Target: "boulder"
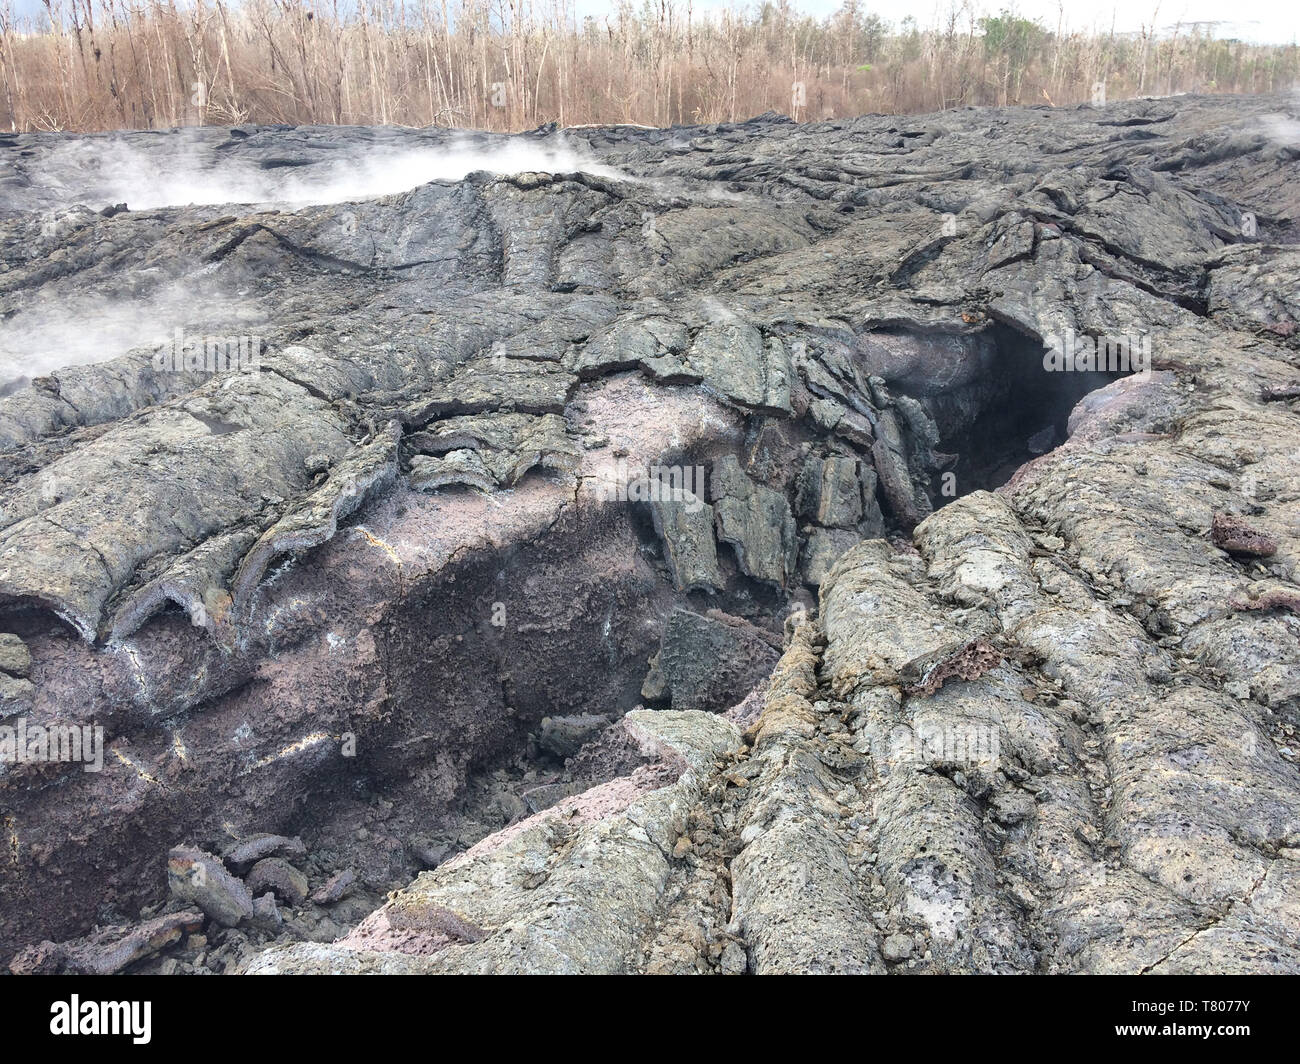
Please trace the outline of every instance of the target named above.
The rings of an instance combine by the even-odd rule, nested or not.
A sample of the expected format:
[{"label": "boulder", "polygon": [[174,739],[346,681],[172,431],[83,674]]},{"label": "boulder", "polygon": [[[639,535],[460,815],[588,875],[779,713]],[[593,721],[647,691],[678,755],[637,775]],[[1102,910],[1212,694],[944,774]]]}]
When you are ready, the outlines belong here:
[{"label": "boulder", "polygon": [[179,846],[169,852],[167,865],[168,885],[173,896],[182,901],[195,905],[214,921],[226,927],[233,927],[253,915],[253,899],[244,883],[232,875],[217,857],[193,847]]},{"label": "boulder", "polygon": [[722,711],[740,702],[769,671],[779,655],[779,638],[741,619],[713,610],[704,616],[679,608],[671,613],[665,625],[661,646],[642,691],[644,697],[666,701],[676,710]]}]

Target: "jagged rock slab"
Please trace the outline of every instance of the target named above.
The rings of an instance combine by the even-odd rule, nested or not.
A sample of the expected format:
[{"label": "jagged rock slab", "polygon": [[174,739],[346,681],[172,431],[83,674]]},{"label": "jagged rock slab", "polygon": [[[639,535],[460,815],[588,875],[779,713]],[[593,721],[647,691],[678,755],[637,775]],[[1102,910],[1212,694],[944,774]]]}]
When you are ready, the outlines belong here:
[{"label": "jagged rock slab", "polygon": [[192,911],[166,914],[137,925],[106,927],[83,939],[61,943],[44,942],[21,951],[9,964],[12,974],[47,974],[108,975],[117,974],[134,963],[154,955],[180,940],[185,933],[199,930],[205,918],[202,913]]},{"label": "jagged rock slab", "polygon": [[778,656],[776,636],[743,620],[715,610],[703,616],[679,607],[671,613],[665,625],[660,649],[651,662],[651,668],[641,692],[644,698],[667,701],[674,710],[722,711],[736,705],[769,673]]},{"label": "jagged rock slab", "polygon": [[783,587],[795,570],[797,551],[796,529],[787,497],[782,493],[755,481],[746,474],[735,457],[727,455],[714,467],[710,485],[713,496],[718,538],[734,547],[738,563],[743,572],[757,580]]}]

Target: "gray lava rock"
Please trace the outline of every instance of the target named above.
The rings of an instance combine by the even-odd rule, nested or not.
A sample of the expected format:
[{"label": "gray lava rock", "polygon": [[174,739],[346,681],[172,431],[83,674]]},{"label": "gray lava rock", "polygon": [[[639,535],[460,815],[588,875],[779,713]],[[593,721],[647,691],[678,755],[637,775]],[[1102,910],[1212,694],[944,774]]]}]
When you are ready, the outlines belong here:
[{"label": "gray lava rock", "polygon": [[246,869],[264,858],[271,857],[297,858],[306,856],[307,851],[302,839],[296,836],[292,838],[270,833],[259,833],[240,839],[223,853],[222,858],[227,865],[236,869]]},{"label": "gray lava rock", "polygon": [[311,896],[312,902],[319,905],[330,905],[346,899],[353,893],[357,885],[355,873],[348,868],[333,875],[319,888]]},{"label": "gray lava rock", "polygon": [[915,949],[915,945],[911,936],[900,934],[892,934],[885,938],[882,947],[882,953],[885,959],[892,963],[900,963],[911,958]]},{"label": "gray lava rock", "polygon": [[779,638],[742,620],[714,610],[703,616],[680,608],[671,613],[665,626],[661,647],[652,671],[659,683],[650,690],[658,690],[674,709],[721,711],[739,703],[770,671],[779,656]]},{"label": "gray lava rock", "polygon": [[653,501],[652,510],[654,526],[662,541],[674,586],[679,591],[717,591],[723,588],[723,578],[719,568],[714,533],[715,510],[702,500],[690,501]]},{"label": "gray lava rock", "polygon": [[862,539],[858,533],[841,529],[825,529],[810,526],[806,531],[800,557],[800,572],[805,583],[812,587],[820,586],[837,560]]},{"label": "gray lava rock", "polygon": [[198,930],[205,918],[198,912],[180,912],[162,915],[134,925],[103,928],[84,938],[64,943],[44,942],[20,951],[10,963],[10,971],[17,975],[32,974],[113,975],[138,961],[153,956],[179,941],[186,932]]},{"label": "gray lava rock", "polygon": [[408,852],[422,869],[435,869],[451,854],[451,847],[448,842],[419,837],[408,840],[406,848]]},{"label": "gray lava rock", "polygon": [[522,797],[530,814],[536,814],[552,807],[565,799],[579,794],[588,789],[588,785],[583,783],[551,783],[531,787],[523,792]]},{"label": "gray lava rock", "polygon": [[183,901],[197,905],[207,916],[223,926],[233,927],[253,914],[253,898],[243,883],[229,872],[218,858],[196,848],[180,846],[169,851],[167,870],[169,887],[172,895]]},{"label": "gray lava rock", "polygon": [[31,711],[36,693],[35,685],[28,679],[14,677],[6,673],[0,673],[0,720],[19,715]]},{"label": "gray lava rock", "polygon": [[31,662],[31,657],[25,643],[18,637],[11,634],[5,633],[0,635],[0,670],[15,677],[26,677],[29,673]]},{"label": "gray lava rock", "polygon": [[773,337],[765,342],[760,331],[752,325],[732,322],[708,324],[696,334],[686,360],[691,367],[701,373],[705,382],[736,401],[756,409],[788,414],[790,410],[792,376],[789,358],[781,341]]},{"label": "gray lava rock", "polygon": [[909,449],[898,419],[893,410],[883,410],[876,425],[879,436],[872,446],[872,455],[879,478],[880,489],[889,503],[891,511],[907,527],[911,527],[931,511],[931,503],[914,483],[908,457]]},{"label": "gray lava rock", "polygon": [[564,418],[552,413],[535,416],[512,412],[453,417],[437,421],[409,438],[409,445],[420,452],[411,459],[412,487],[426,492],[451,483],[458,483],[488,491],[498,486],[511,486],[536,467],[570,472],[577,468],[580,445],[570,436]]},{"label": "gray lava rock", "polygon": [[256,926],[269,933],[276,933],[283,924],[283,918],[276,901],[276,897],[273,892],[267,891],[254,899],[251,920]]},{"label": "gray lava rock", "polygon": [[246,886],[253,895],[258,895],[268,890],[273,892],[282,900],[291,905],[298,905],[307,897],[309,890],[307,877],[282,858],[271,857],[262,859],[255,864],[245,879]]},{"label": "gray lava rock", "polygon": [[734,455],[726,455],[714,468],[711,479],[711,489],[719,539],[733,545],[740,569],[752,578],[783,587],[795,570],[798,544],[796,528],[787,499],[783,494],[750,479],[742,470]]},{"label": "gray lava rock", "polygon": [[[139,156],[138,172],[262,173],[268,199],[395,153],[548,145],[430,128],[184,128],[168,134],[13,134],[0,219],[0,347],[21,359],[0,385],[0,629],[20,635],[32,658],[26,678],[0,669],[0,714],[111,723],[112,751],[98,774],[66,763],[4,764],[0,961],[30,942],[76,940],[103,910],[153,901],[148,838],[210,838],[292,808],[376,885],[406,865],[393,831],[357,835],[348,780],[367,778],[441,827],[481,767],[504,765],[544,717],[626,708],[662,635],[657,620],[704,597],[775,626],[801,580],[818,581],[820,604],[794,624],[742,753],[733,720],[664,710],[624,718],[661,761],[607,760],[628,772],[567,824],[545,818],[418,882],[412,891],[494,933],[419,956],[392,952],[376,917],[349,948],[275,952],[269,964],[320,970],[636,970],[639,958],[707,968],[717,941],[697,932],[734,925],[754,972],[886,971],[880,928],[923,924],[927,967],[950,972],[1296,972],[1298,781],[1291,724],[1300,708],[1295,532],[1298,159],[1276,130],[1288,98],[1184,96],[1087,108],[1004,108],[801,124],[773,116],[697,130],[566,130],[566,173],[474,174],[349,203],[168,206],[118,211],[113,159]],[[609,456],[710,467],[712,526],[600,498],[593,488]],[[152,324],[197,337],[257,333],[258,365],[202,369],[152,340]],[[1148,353],[1130,375],[1042,363],[1064,335]],[[982,640],[988,656],[937,684],[908,682],[908,665]],[[808,457],[855,460],[864,514],[845,528],[853,509],[842,468],[819,472],[794,525]],[[700,665],[659,653],[660,691],[714,692]],[[407,472],[455,466],[479,479],[471,490],[413,491]],[[1000,793],[1034,794],[1034,813],[1009,824]],[[246,913],[246,899],[207,898],[216,911]],[[698,885],[726,866],[731,895]],[[1051,423],[1054,447],[1026,465]]]},{"label": "gray lava rock", "polygon": [[[853,529],[862,521],[864,513],[864,486],[859,478],[857,459],[841,455],[833,455],[823,458],[813,456],[808,459],[800,473],[795,512],[801,517],[827,528]],[[874,499],[874,471],[870,498]]]},{"label": "gray lava rock", "polygon": [[410,483],[413,489],[421,491],[433,491],[451,485],[476,488],[483,491],[490,491],[497,486],[496,480],[475,451],[463,449],[450,451],[441,458],[417,455],[412,458]]},{"label": "gray lava rock", "polygon": [[561,760],[572,757],[587,743],[596,737],[608,727],[610,720],[608,716],[593,714],[579,714],[575,715],[543,718],[537,740],[539,748]]},{"label": "gray lava rock", "polygon": [[724,948],[720,960],[720,968],[723,974],[732,975],[742,975],[747,971],[748,959],[744,948],[736,942],[728,942]]}]

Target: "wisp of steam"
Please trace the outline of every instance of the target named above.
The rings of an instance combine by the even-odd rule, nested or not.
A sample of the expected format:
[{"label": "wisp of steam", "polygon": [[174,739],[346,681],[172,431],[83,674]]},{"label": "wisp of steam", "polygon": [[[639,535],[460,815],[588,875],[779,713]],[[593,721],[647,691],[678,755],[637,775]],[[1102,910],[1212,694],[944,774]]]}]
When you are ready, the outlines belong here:
[{"label": "wisp of steam", "polygon": [[48,169],[52,173],[74,172],[83,186],[59,189],[63,200],[97,208],[124,202],[132,210],[194,205],[249,204],[297,207],[363,200],[404,192],[430,181],[457,181],[478,170],[502,175],[525,172],[572,173],[578,171],[611,178],[627,178],[618,171],[584,156],[560,135],[543,140],[506,137],[487,147],[460,138],[438,146],[369,145],[339,152],[342,157],[308,161],[306,165],[265,168],[253,160],[195,151],[180,157],[179,165],[161,166],[157,154],[145,154],[126,142],[95,138],[72,142],[57,149]]},{"label": "wisp of steam", "polygon": [[[119,140],[94,137],[75,140],[54,149],[43,177],[54,202],[99,208],[124,202],[133,210],[194,205],[251,204],[292,208],[361,200],[404,192],[430,181],[457,181],[476,171],[504,174],[528,172],[568,173],[579,172],[623,180],[626,175],[586,157],[560,135],[546,139],[502,138],[486,148],[463,137],[442,145],[405,148],[394,145],[370,146],[299,167],[262,168],[254,161],[191,148],[160,166],[160,159]],[[0,323],[0,389],[59,368],[105,361],[135,348],[168,342],[178,327],[190,332],[244,333],[266,316],[236,297],[216,297],[206,291],[200,301],[179,282],[144,299],[92,296],[29,301]],[[192,320],[195,305],[202,305],[207,330]]]},{"label": "wisp of steam", "polygon": [[144,298],[112,297],[95,293],[26,302],[13,316],[0,322],[0,392],[19,381],[36,377],[56,369],[104,361],[138,348],[155,348],[173,341],[177,328],[189,336],[255,334],[269,316],[262,306],[234,295],[223,295],[176,282]]}]

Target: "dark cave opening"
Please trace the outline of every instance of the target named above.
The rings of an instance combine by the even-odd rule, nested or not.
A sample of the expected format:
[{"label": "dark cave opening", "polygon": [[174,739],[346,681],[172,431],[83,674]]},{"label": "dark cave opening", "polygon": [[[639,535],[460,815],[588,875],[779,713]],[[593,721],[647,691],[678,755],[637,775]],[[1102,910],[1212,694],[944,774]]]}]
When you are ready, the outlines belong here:
[{"label": "dark cave opening", "polygon": [[[936,506],[978,490],[995,490],[1003,485],[1026,463],[1054,449],[1067,439],[1069,415],[1082,398],[1140,367],[1140,351],[1136,346],[1129,360],[1111,358],[1109,364],[1127,366],[1113,371],[1084,368],[1090,363],[1080,357],[1079,368],[1045,368],[1046,343],[1013,327],[996,322],[988,333],[994,352],[991,376],[960,395],[943,396],[929,405],[942,434],[938,450],[949,460],[933,481]],[[1072,341],[1086,345],[1095,338],[1065,336],[1060,345],[1067,348]],[[1103,355],[1099,364],[1108,364]]]}]

